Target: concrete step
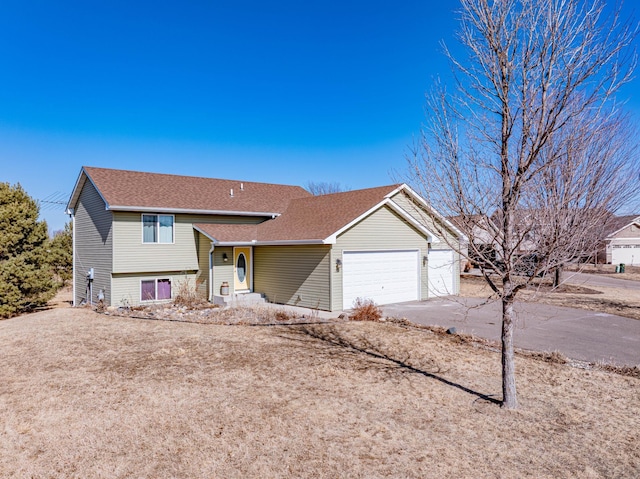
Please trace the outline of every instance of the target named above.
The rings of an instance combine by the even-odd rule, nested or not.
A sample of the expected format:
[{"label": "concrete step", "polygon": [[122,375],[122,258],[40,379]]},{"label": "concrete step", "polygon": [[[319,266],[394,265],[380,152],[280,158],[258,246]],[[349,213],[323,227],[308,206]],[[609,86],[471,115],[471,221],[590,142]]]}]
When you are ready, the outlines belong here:
[{"label": "concrete step", "polygon": [[214,295],[213,303],[223,306],[247,306],[252,305],[263,304],[266,302],[262,295],[258,293],[237,293],[239,294],[221,295]]}]

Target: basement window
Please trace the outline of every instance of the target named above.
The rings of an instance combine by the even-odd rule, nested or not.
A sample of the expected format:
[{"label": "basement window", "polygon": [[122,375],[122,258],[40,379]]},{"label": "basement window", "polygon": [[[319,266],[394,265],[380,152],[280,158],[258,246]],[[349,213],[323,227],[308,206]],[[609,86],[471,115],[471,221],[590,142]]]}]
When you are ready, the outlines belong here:
[{"label": "basement window", "polygon": [[144,280],[141,281],[141,301],[146,301],[167,300],[171,299],[171,280],[167,277],[162,279]]},{"label": "basement window", "polygon": [[142,214],[143,239],[143,243],[157,243],[170,244],[174,242],[174,215],[154,215]]}]

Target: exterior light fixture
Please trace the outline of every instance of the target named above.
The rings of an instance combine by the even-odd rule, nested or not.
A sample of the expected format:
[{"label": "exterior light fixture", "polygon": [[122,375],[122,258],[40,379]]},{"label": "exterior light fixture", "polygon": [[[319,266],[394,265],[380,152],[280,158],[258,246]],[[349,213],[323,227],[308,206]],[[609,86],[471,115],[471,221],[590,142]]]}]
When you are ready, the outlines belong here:
[{"label": "exterior light fixture", "polygon": [[336,271],[339,272],[340,272],[342,264],[342,263],[341,259],[337,259],[336,262]]},{"label": "exterior light fixture", "polygon": [[228,262],[228,257],[227,253],[223,253],[222,258],[224,262]]}]

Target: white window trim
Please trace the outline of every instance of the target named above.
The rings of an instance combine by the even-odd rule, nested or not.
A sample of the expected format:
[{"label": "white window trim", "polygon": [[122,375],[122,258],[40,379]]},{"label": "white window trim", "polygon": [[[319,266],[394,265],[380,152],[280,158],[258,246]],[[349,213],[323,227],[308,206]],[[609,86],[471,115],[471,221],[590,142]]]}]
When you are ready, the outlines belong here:
[{"label": "white window trim", "polygon": [[[176,223],[175,219],[175,215],[171,214],[155,213],[141,213],[141,241],[143,245],[162,245],[175,244],[176,234],[176,229],[175,225]],[[159,241],[160,236],[159,225],[159,216],[168,216],[172,217],[172,243],[164,243]],[[156,221],[157,235],[158,241],[154,242],[144,242],[144,216],[157,216],[158,220]]]},{"label": "white window trim", "polygon": [[[140,278],[140,284],[139,293],[140,303],[146,303],[167,302],[173,299],[173,277],[156,277],[154,278]],[[171,287],[171,297],[167,299],[160,300],[156,298],[158,298],[158,280],[169,280]],[[154,281],[155,294],[154,292],[155,298],[153,299],[142,299],[142,282],[145,281]]]}]

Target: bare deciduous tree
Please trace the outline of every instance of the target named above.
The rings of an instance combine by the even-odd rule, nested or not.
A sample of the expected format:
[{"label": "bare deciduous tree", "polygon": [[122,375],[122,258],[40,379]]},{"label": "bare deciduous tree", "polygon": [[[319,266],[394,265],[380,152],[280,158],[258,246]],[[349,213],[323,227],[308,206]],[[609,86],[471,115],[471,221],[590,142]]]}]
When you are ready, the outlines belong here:
[{"label": "bare deciduous tree", "polygon": [[309,181],[306,186],[306,188],[309,192],[315,196],[341,192],[351,190],[347,187],[343,187],[339,182],[315,182]]},{"label": "bare deciduous tree", "polygon": [[[502,407],[517,408],[514,356],[514,302],[517,294],[537,276],[545,276],[572,259],[593,251],[596,232],[616,210],[634,195],[638,185],[638,165],[633,128],[614,97],[629,79],[636,60],[630,49],[637,30],[619,17],[620,9],[608,16],[602,0],[462,0],[459,37],[468,57],[459,61],[445,48],[456,78],[456,87],[451,93],[439,84],[427,100],[427,120],[420,143],[416,145],[411,160],[410,180],[438,211],[457,216],[457,224],[469,240],[469,254],[479,258],[483,276],[502,304]],[[481,248],[473,241],[479,230],[495,244],[495,248]],[[478,218],[492,218],[478,226]]]}]

